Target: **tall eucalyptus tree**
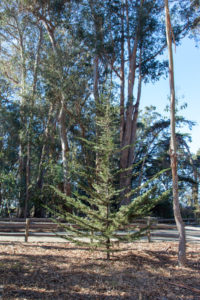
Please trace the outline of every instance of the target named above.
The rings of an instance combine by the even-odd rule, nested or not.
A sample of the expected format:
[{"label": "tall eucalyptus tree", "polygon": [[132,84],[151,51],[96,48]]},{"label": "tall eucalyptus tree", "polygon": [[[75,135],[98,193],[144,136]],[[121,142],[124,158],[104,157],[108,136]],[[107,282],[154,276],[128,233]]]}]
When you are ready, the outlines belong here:
[{"label": "tall eucalyptus tree", "polygon": [[179,234],[179,242],[178,261],[180,266],[184,266],[186,263],[186,241],[184,224],[182,218],[180,210],[179,198],[178,193],[178,184],[177,161],[177,149],[176,134],[175,127],[176,129],[175,110],[175,94],[174,71],[173,59],[172,44],[172,39],[173,31],[171,24],[168,0],[165,0],[165,11],[166,19],[165,17],[166,29],[166,33],[168,49],[169,57],[169,72],[170,94],[170,109],[171,131],[170,152],[171,168],[172,172],[173,188],[173,205],[174,215],[177,227]]},{"label": "tall eucalyptus tree", "polygon": [[81,122],[82,112],[85,103],[90,94],[89,89],[89,81],[88,72],[90,72],[90,56],[87,51],[73,35],[73,26],[74,24],[73,9],[76,9],[76,4],[66,3],[68,1],[63,1],[53,3],[48,2],[42,3],[39,1],[24,1],[24,10],[29,12],[39,25],[40,23],[45,29],[52,47],[53,59],[50,63],[52,67],[51,71],[55,82],[51,82],[51,88],[59,104],[58,122],[59,126],[61,149],[62,153],[63,175],[63,185],[64,191],[68,197],[71,193],[71,184],[69,167],[70,151],[70,141],[69,143],[70,128],[76,124],[80,126],[83,136],[85,128]]}]

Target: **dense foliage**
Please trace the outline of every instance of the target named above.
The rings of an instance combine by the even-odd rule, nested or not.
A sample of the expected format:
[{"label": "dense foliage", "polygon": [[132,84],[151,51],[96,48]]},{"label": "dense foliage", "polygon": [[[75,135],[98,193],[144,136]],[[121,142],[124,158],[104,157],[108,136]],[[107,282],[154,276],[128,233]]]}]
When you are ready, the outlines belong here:
[{"label": "dense foliage", "polygon": [[[121,205],[134,203],[134,199],[142,195],[141,186],[161,171],[170,167],[169,154],[169,120],[158,114],[152,106],[141,112],[140,103],[142,84],[158,80],[167,71],[168,63],[161,58],[166,47],[165,26],[163,19],[164,9],[162,1],[128,1],[98,1],[88,0],[76,1],[2,0],[0,6],[0,183],[0,215],[5,216],[15,213],[19,216],[33,216],[42,217],[50,214],[46,208],[63,207],[70,215],[72,203],[76,207],[78,201],[85,205],[83,198],[92,199],[91,191],[85,190],[84,186],[89,183],[89,178],[94,183],[97,177],[108,168],[117,172],[108,175],[112,180],[112,206],[118,213]],[[199,156],[191,154],[188,146],[189,136],[178,133],[177,140],[180,159],[179,164],[179,185],[184,205],[198,208]],[[199,7],[190,1],[171,1],[171,8],[174,42],[178,45],[183,37],[189,33],[192,27],[198,29]],[[100,117],[105,116],[100,105],[103,99],[109,99],[111,111],[115,121],[112,125],[113,141],[116,151],[112,156],[106,148],[106,162],[102,162],[98,152],[102,142],[109,147],[103,129],[97,124]],[[162,193],[168,191],[172,184],[170,172],[160,174],[156,189],[151,189],[151,199],[158,199]],[[171,205],[171,194],[155,207],[152,213],[159,216],[168,217],[172,216]],[[193,124],[177,116],[177,125]],[[50,186],[65,195],[66,202]],[[104,191],[99,192],[104,199]],[[91,146],[96,141],[96,148]],[[103,188],[103,182],[99,187]]]}]

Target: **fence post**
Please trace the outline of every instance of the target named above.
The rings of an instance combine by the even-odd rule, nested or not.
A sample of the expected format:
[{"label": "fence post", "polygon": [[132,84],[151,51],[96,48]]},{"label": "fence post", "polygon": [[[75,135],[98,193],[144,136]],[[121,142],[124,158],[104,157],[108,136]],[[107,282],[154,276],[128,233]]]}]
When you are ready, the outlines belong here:
[{"label": "fence post", "polygon": [[91,230],[90,235],[90,243],[92,244],[94,240],[93,241],[94,234],[94,230]]},{"label": "fence post", "polygon": [[26,218],[26,222],[25,233],[25,242],[28,242],[29,229],[30,223],[30,219],[28,218]]},{"label": "fence post", "polygon": [[147,235],[148,241],[150,244],[151,240],[151,236],[150,227],[151,223],[151,219],[148,215],[147,220],[147,227],[148,225],[147,231]]}]

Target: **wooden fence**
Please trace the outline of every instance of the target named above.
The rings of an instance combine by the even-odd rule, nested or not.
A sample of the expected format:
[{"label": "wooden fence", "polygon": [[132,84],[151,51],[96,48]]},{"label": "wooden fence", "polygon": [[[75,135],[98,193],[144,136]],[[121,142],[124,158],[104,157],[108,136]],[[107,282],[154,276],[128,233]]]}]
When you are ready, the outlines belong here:
[{"label": "wooden fence", "polygon": [[19,219],[15,218],[13,219],[3,218],[5,219],[0,219],[0,236],[24,236],[25,242],[29,242],[28,241],[29,236],[38,236],[49,237],[56,236],[55,232],[61,232],[63,229],[49,219],[41,218],[35,218]]},{"label": "wooden fence", "polygon": [[[56,237],[56,231],[62,234],[63,228],[61,222],[61,225],[53,223],[51,219],[39,218],[34,218],[20,219],[14,218],[12,219],[6,218],[0,220],[0,236],[24,236],[25,242],[28,242],[28,238],[31,236],[46,237]],[[152,236],[158,236],[158,233],[153,232],[156,230],[171,230],[176,229],[176,224],[168,224],[170,223],[174,223],[174,219],[159,219],[148,217],[143,219],[139,219],[125,227],[121,229],[121,233],[127,230],[135,230],[142,228],[146,228],[146,235],[149,242],[150,242]],[[186,224],[189,222],[194,222],[194,219],[188,219],[184,220]],[[166,235],[166,236],[170,237],[169,231],[168,233],[162,233],[162,237]],[[172,231],[171,237],[176,237]],[[66,233],[64,237],[67,237]]]}]

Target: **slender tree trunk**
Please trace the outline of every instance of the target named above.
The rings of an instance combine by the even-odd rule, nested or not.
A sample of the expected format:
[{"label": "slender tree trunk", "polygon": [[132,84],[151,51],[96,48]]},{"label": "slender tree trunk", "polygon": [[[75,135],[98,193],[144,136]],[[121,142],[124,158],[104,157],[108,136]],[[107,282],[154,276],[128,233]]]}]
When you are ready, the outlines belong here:
[{"label": "slender tree trunk", "polygon": [[67,196],[70,196],[71,194],[71,184],[69,176],[69,168],[68,164],[69,156],[69,148],[67,136],[66,116],[66,113],[64,107],[64,100],[62,100],[61,105],[59,116],[59,125],[60,137],[62,153],[63,174],[64,187],[64,191]]},{"label": "slender tree trunk", "polygon": [[27,122],[25,114],[24,109],[26,102],[25,98],[26,78],[26,70],[25,59],[24,46],[23,33],[21,30],[17,17],[15,19],[17,27],[19,38],[20,59],[21,75],[20,81],[21,89],[21,93],[20,114],[20,124],[21,130],[19,138],[19,173],[18,171],[19,177],[19,206],[18,213],[19,217],[25,216],[24,215],[25,210],[26,194],[26,162],[25,157],[26,159],[25,151],[26,153],[24,141],[25,130],[24,125],[26,128],[26,122]]},{"label": "slender tree trunk", "polygon": [[138,118],[140,101],[141,97],[142,81],[141,67],[142,55],[142,49],[140,49],[140,54],[139,71],[138,88],[137,94],[137,98],[136,102],[134,106],[134,111],[132,123],[131,134],[131,143],[132,147],[130,147],[129,155],[129,159],[128,163],[130,167],[133,163],[134,157],[134,151],[135,147],[134,143],[136,142],[137,126],[137,122]]},{"label": "slender tree trunk", "polygon": [[[68,159],[69,155],[69,147],[67,137],[66,117],[65,104],[65,97],[63,91],[61,91],[60,108],[59,119],[58,117],[59,123],[60,138],[61,144],[62,154],[62,158],[64,187],[64,191],[66,195],[70,196],[71,194],[71,185],[69,177]],[[47,31],[53,48],[54,54],[57,59],[59,59],[59,53],[55,39],[54,34],[54,28],[50,26],[50,22],[47,23],[44,19],[43,23]],[[63,81],[62,70],[62,62],[59,61],[59,69],[61,83]]]},{"label": "slender tree trunk", "polygon": [[24,217],[27,217],[28,215],[30,192],[31,169],[31,146],[33,117],[33,111],[35,99],[37,81],[38,77],[38,68],[40,56],[40,52],[42,40],[42,27],[40,27],[39,30],[39,36],[37,48],[36,55],[34,63],[33,82],[32,83],[32,94],[31,96],[29,105],[30,105],[29,113],[29,117],[27,119],[27,144],[26,149],[27,147],[26,162],[26,193],[24,209]]},{"label": "slender tree trunk", "polygon": [[37,183],[38,188],[41,190],[42,190],[43,183],[44,167],[45,156],[47,155],[48,139],[50,132],[50,124],[53,110],[53,106],[51,103],[49,110],[48,117],[45,129],[43,135],[43,144],[41,153],[40,160],[38,168]]},{"label": "slender tree trunk", "polygon": [[29,194],[30,178],[30,150],[31,152],[30,145],[30,137],[28,136],[27,148],[26,163],[26,195],[24,209],[24,217],[26,218],[28,215],[28,210],[29,198]]},{"label": "slender tree trunk", "polygon": [[124,126],[124,89],[125,85],[124,78],[124,70],[121,72],[123,72],[122,76],[123,76],[121,79],[121,85],[120,102],[120,147],[122,147],[123,138]]},{"label": "slender tree trunk", "polygon": [[[95,103],[96,111],[96,119],[98,118],[99,114],[99,79],[99,59],[98,55],[95,55],[94,60],[94,74],[93,78],[94,84],[93,91]],[[96,177],[99,171],[99,154],[100,153],[96,152],[95,163],[96,167],[95,165]],[[96,126],[96,137],[97,141],[100,133],[98,129],[98,126]],[[96,123],[96,120],[95,121]]]},{"label": "slender tree trunk", "polygon": [[[54,107],[53,104],[50,104],[49,112],[48,113],[48,117],[45,128],[43,134],[43,143],[40,157],[40,161],[38,167],[38,172],[36,181],[36,185],[38,189],[39,195],[43,195],[43,189],[44,179],[45,169],[46,171],[45,163],[46,157],[48,160],[49,155],[49,151],[50,129],[51,128],[50,126],[52,119],[52,115]],[[44,217],[45,215],[45,209],[41,206],[43,200],[42,197],[39,196],[40,200],[41,198],[40,202],[38,201],[35,202],[34,218],[35,217]],[[57,118],[56,121],[57,123]]]},{"label": "slender tree trunk", "polygon": [[17,212],[18,217],[23,217],[24,211],[23,212],[24,206],[24,201],[25,201],[24,197],[25,193],[24,188],[25,184],[24,167],[24,158],[23,153],[24,148],[21,140],[20,138],[19,151],[19,165],[18,169],[19,187],[19,199],[18,214]]},{"label": "slender tree trunk", "polygon": [[197,179],[198,181],[197,172],[195,172],[194,176],[194,180],[197,182],[193,183],[192,192],[192,197],[195,209],[199,209],[198,196],[198,184]]},{"label": "slender tree trunk", "polygon": [[63,173],[64,187],[64,191],[66,195],[70,196],[71,194],[71,187],[70,182],[68,176],[69,173],[68,160],[69,149],[67,137],[66,119],[66,115],[64,107],[64,99],[61,104],[61,106],[59,116],[59,124],[60,136],[62,152]]},{"label": "slender tree trunk", "polygon": [[178,262],[180,266],[184,266],[186,263],[186,249],[185,230],[183,221],[181,215],[180,210],[178,190],[178,186],[177,163],[177,159],[176,140],[175,127],[176,123],[175,118],[175,95],[174,74],[173,59],[171,30],[171,26],[170,17],[169,11],[168,0],[165,0],[165,10],[166,34],[167,40],[169,59],[169,76],[170,84],[171,102],[170,109],[171,131],[170,151],[171,167],[172,171],[173,189],[173,205],[174,215],[177,227],[179,234],[179,241],[178,258]]},{"label": "slender tree trunk", "polygon": [[124,126],[124,113],[125,87],[125,67],[124,48],[124,7],[123,5],[122,11],[122,15],[121,20],[122,28],[121,47],[121,60],[120,79],[120,147],[122,147],[123,140]]},{"label": "slender tree trunk", "polygon": [[[107,225],[106,224],[107,229],[109,228],[109,224],[110,210],[110,204],[108,198],[109,197],[106,197],[107,205],[106,217]],[[108,236],[106,243],[107,256],[107,260],[110,260],[110,250],[111,242],[110,244],[110,239]],[[107,188],[107,196],[108,194],[108,186]]]},{"label": "slender tree trunk", "polygon": [[95,55],[94,60],[94,80],[93,78],[94,83],[93,94],[94,92],[95,103],[98,104],[99,102],[99,90],[98,86],[99,80],[99,59],[98,55]]},{"label": "slender tree trunk", "polygon": [[195,218],[198,223],[199,213],[199,208],[200,210],[198,199],[198,173],[197,169],[193,164],[193,170],[194,182],[192,186],[192,197],[194,209]]}]

